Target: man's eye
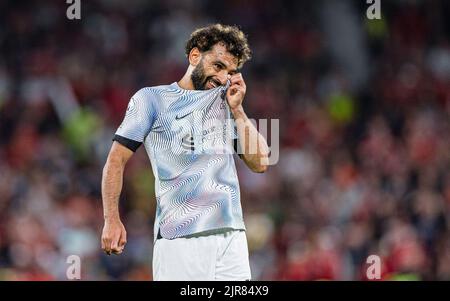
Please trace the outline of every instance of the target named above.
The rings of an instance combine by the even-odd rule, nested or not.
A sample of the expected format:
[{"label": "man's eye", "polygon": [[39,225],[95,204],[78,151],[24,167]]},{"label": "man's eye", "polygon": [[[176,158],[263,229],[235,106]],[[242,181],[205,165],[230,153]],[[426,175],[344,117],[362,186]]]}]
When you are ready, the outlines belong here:
[{"label": "man's eye", "polygon": [[214,64],[214,65],[217,69],[221,69],[221,66],[218,64]]}]

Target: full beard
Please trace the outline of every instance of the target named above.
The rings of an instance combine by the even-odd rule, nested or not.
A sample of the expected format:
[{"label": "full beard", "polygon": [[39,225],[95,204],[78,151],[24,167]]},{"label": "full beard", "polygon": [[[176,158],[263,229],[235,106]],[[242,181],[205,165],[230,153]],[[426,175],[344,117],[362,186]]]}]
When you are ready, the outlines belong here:
[{"label": "full beard", "polygon": [[212,76],[206,76],[204,71],[203,64],[201,61],[194,69],[191,75],[191,80],[193,84],[195,90],[205,90],[209,89],[207,85],[209,81],[213,82],[215,86],[221,85],[217,82],[218,81],[212,79]]}]

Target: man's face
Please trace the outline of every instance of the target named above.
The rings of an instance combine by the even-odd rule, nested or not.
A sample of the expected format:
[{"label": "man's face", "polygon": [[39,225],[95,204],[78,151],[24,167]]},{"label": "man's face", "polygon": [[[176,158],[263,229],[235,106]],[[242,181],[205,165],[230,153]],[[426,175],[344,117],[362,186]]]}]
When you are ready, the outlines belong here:
[{"label": "man's face", "polygon": [[194,87],[197,90],[205,90],[217,87],[221,85],[225,85],[229,75],[234,75],[237,71],[237,60],[233,55],[228,52],[223,44],[219,43],[214,45],[210,51],[202,53],[202,58],[193,71],[191,75],[191,79]]}]

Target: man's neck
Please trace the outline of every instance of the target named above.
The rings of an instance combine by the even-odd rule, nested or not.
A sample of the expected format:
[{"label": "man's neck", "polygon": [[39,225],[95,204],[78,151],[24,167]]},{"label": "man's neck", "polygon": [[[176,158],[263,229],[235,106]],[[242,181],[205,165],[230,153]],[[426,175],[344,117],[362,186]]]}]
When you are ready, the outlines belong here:
[{"label": "man's neck", "polygon": [[190,90],[194,90],[194,87],[192,81],[188,75],[186,74],[181,80],[177,82],[178,86],[183,89]]}]

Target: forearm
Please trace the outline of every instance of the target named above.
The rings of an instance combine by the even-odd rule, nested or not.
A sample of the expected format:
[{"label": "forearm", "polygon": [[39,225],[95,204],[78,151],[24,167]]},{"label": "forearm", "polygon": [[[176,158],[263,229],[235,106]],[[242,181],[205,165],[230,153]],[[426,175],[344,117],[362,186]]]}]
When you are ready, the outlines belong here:
[{"label": "forearm", "polygon": [[242,157],[245,162],[252,171],[259,172],[263,172],[267,169],[269,149],[265,139],[258,131],[249,119],[243,109],[241,105],[236,108],[231,110],[236,123],[240,146],[242,151]]},{"label": "forearm", "polygon": [[120,161],[116,160],[107,160],[103,170],[102,181],[102,194],[103,208],[104,216],[105,220],[119,219],[119,202],[120,194],[122,189],[123,181],[123,176],[124,166]]}]

